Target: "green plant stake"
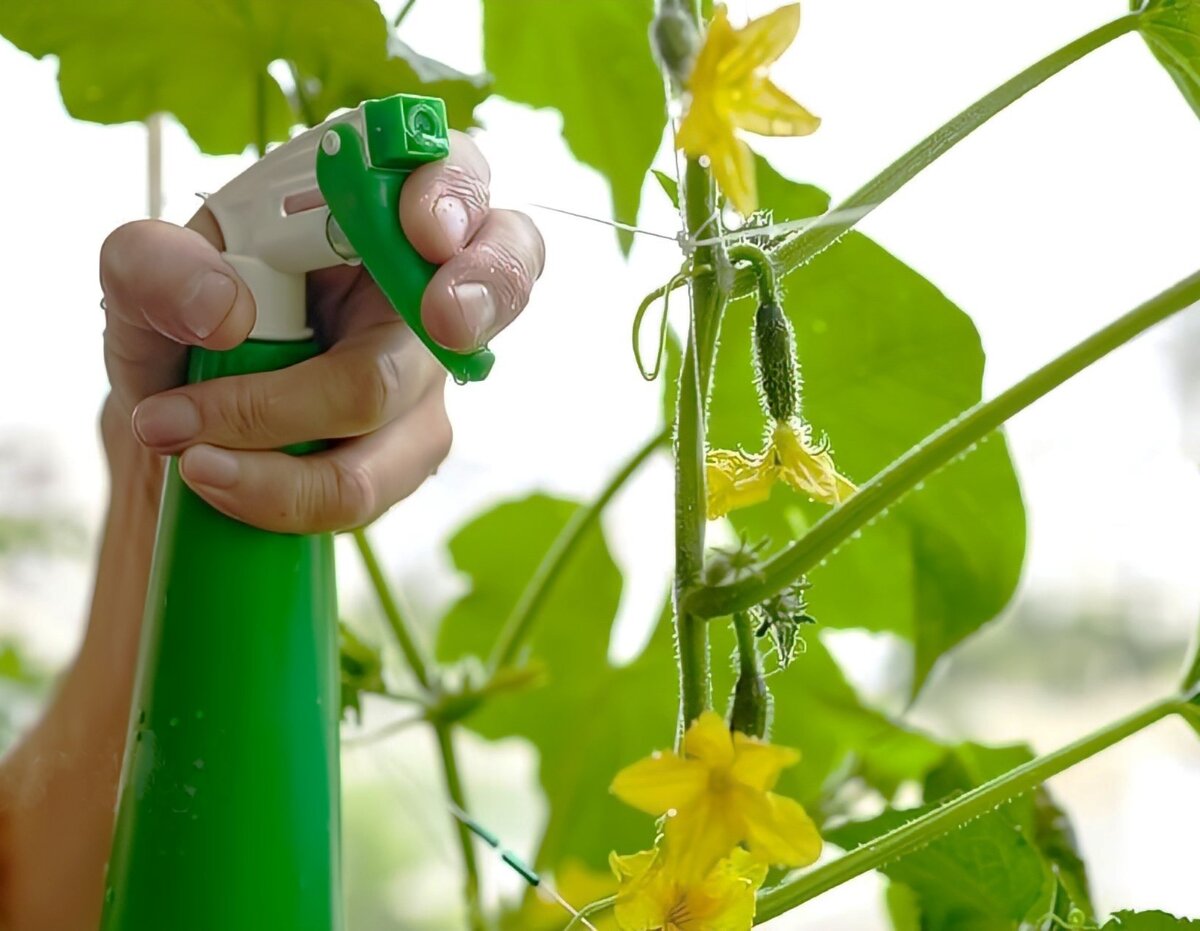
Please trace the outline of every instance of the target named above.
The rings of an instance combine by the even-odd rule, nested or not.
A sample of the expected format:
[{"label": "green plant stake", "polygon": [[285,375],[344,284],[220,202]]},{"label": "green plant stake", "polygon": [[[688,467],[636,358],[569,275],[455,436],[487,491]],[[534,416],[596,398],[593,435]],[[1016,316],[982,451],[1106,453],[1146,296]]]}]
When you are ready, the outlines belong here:
[{"label": "green plant stake", "polygon": [[[220,514],[184,485],[173,459],[165,482],[105,896],[102,931],[335,931],[340,928],[339,694],[335,582],[331,534],[291,535],[260,531]],[[420,320],[420,299],[434,267],[420,258],[399,229],[397,198],[411,170],[448,154],[445,108],[438,99],[400,95],[365,103],[274,150],[207,201],[224,234],[227,259],[248,283],[259,311],[251,339],[229,352],[191,351],[189,382],[277,369],[305,360],[319,351],[306,322],[304,275],[309,270],[362,261],[398,312],[458,381],[483,379],[492,365],[491,352],[453,353],[431,342]],[[319,443],[287,450],[300,455]]]}]

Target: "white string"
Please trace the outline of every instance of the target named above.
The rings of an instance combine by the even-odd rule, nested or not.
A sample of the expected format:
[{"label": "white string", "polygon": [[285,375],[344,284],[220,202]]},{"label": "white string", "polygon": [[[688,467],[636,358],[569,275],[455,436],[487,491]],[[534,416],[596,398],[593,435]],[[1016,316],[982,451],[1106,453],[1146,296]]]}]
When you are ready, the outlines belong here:
[{"label": "white string", "polygon": [[691,240],[688,244],[692,248],[711,245],[719,245],[765,235],[774,235],[794,231],[805,231],[828,226],[839,225],[845,222],[853,223],[873,211],[878,204],[870,204],[862,206],[827,212],[822,214],[756,227],[745,227],[728,232],[721,236],[702,240]]},{"label": "white string", "polygon": [[628,232],[649,236],[674,242],[678,241],[678,237],[638,227],[617,221],[601,218],[557,207],[531,202],[529,206],[588,221],[605,225]]}]

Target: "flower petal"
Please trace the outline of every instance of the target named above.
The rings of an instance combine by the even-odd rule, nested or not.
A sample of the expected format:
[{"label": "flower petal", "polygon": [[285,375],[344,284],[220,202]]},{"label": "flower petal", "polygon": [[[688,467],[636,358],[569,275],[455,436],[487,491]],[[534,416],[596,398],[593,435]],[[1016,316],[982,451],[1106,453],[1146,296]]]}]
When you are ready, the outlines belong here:
[{"label": "flower petal", "polygon": [[664,926],[667,916],[677,897],[668,878],[663,873],[658,850],[649,850],[626,856],[610,853],[610,863],[620,882],[614,911],[618,926],[623,931],[653,931]]},{"label": "flower petal", "polygon": [[790,748],[773,745],[738,732],[734,734],[735,761],[732,766],[732,773],[735,779],[743,784],[759,791],[765,791],[774,787],[782,770],[796,764],[800,759],[799,752]]},{"label": "flower petal", "polygon": [[741,787],[738,791],[737,806],[744,820],[747,845],[751,852],[770,864],[793,867],[805,866],[815,861],[820,854],[822,843],[818,830],[801,805],[793,800],[773,793],[757,793]]},{"label": "flower petal", "polygon": [[724,4],[719,4],[715,8],[704,37],[704,41],[698,53],[687,86],[694,96],[709,94],[714,90],[719,77],[720,64],[737,43],[736,34],[728,20],[727,10]]},{"label": "flower petal", "polygon": [[673,808],[679,810],[689,805],[706,789],[708,781],[708,768],[700,761],[683,759],[672,752],[658,753],[627,766],[618,773],[609,788],[621,801],[650,815],[659,816]]},{"label": "flower petal", "polygon": [[704,153],[709,159],[712,172],[725,196],[740,214],[747,217],[757,209],[757,196],[756,173],[753,154],[747,145],[734,135],[730,124],[722,134],[711,139]]},{"label": "flower petal", "polygon": [[699,886],[688,889],[685,894],[688,916],[706,931],[744,931],[752,925],[755,909],[755,893],[767,876],[767,864],[740,848],[735,848],[728,857],[719,862]]},{"label": "flower petal", "polygon": [[828,450],[814,447],[809,440],[809,428],[805,424],[780,422],[772,433],[772,445],[779,463],[780,477],[795,489],[827,504],[840,504],[857,490],[853,483],[838,473]]},{"label": "flower petal", "polygon": [[683,747],[686,756],[700,761],[709,768],[727,768],[734,762],[733,738],[729,728],[723,717],[708,709],[690,726],[684,736]]},{"label": "flower petal", "polygon": [[708,456],[706,466],[707,501],[706,506],[707,518],[714,520],[735,509],[749,506],[768,499],[777,475],[777,468],[772,457],[749,457],[742,453],[723,450],[713,450]]},{"label": "flower petal", "polygon": [[804,136],[815,132],[820,126],[820,119],[814,115],[767,79],[761,79],[728,106],[729,120],[742,129],[765,136]]},{"label": "flower petal", "polygon": [[691,806],[679,810],[675,816],[666,819],[663,844],[664,868],[678,884],[685,886],[700,882],[716,863],[728,854],[731,848],[741,840],[742,828],[736,813],[723,804],[725,799],[706,792]]},{"label": "flower petal", "polygon": [[735,41],[732,49],[722,56],[719,69],[722,82],[728,85],[743,81],[777,60],[793,42],[799,30],[801,15],[800,5],[796,3],[779,8],[762,17],[752,20],[744,27],[734,32]]}]

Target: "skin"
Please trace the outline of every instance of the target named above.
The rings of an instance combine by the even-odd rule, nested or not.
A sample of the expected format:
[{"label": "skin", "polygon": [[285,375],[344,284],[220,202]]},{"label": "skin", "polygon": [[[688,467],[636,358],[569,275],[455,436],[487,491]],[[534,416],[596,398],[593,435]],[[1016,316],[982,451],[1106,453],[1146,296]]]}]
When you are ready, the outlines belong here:
[{"label": "skin", "polygon": [[[106,318],[104,352],[112,390],[103,407],[100,426],[111,474],[110,493],[86,635],[43,718],[0,764],[0,929],[7,931],[95,931],[99,915],[164,465],[168,455],[179,455],[183,480],[217,509],[258,527],[287,532],[341,531],[368,523],[420,486],[450,450],[451,432],[443,401],[444,373],[388,304],[365,271],[344,266],[309,275],[310,321],[327,350],[320,356],[284,371],[184,386],[187,346],[228,349],[245,340],[255,322],[254,302],[245,285],[221,257],[221,232],[204,208],[183,228],[152,220],[130,223],[110,233],[101,250],[100,274]],[[455,134],[448,160],[419,168],[404,186],[400,206],[401,227],[422,256],[441,266],[423,296],[422,319],[431,336],[450,349],[465,350],[481,345],[517,317],[545,263],[542,238],[526,215],[488,207],[489,165],[468,136]],[[337,439],[327,451],[295,459],[271,450],[312,439]]]}]

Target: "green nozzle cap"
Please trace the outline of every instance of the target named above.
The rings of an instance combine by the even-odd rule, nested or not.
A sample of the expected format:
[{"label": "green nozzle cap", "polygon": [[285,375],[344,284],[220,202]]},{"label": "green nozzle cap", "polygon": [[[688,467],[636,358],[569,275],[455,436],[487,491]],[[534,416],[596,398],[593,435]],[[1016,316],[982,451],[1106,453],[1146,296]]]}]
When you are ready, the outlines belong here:
[{"label": "green nozzle cap", "polygon": [[485,347],[469,352],[450,351],[429,337],[421,318],[421,298],[437,267],[422,258],[407,240],[400,226],[398,205],[401,187],[413,169],[446,156],[450,150],[444,102],[437,98],[399,95],[363,103],[365,141],[350,123],[334,123],[326,132],[317,153],[317,181],[335,222],[391,304],[442,365],[459,382],[483,380],[490,370],[495,357]]},{"label": "green nozzle cap", "polygon": [[411,169],[421,164],[444,158],[449,152],[448,125],[444,101],[438,98],[401,94],[377,100],[366,101],[363,105],[369,159],[375,167],[396,170]]}]

